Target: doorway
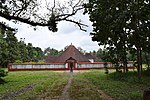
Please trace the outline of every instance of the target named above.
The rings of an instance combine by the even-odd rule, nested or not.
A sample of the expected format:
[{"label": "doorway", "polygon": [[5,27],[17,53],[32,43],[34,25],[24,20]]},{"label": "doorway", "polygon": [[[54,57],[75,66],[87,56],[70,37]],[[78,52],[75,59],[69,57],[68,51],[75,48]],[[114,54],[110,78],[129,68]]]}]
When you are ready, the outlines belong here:
[{"label": "doorway", "polygon": [[74,66],[74,62],[70,62],[69,66],[70,65],[69,67],[70,69],[70,72],[73,72]]},{"label": "doorway", "polygon": [[76,68],[75,67],[76,60],[71,57],[67,60],[66,61],[68,64],[68,69],[71,71],[69,72],[74,72],[72,71]]}]

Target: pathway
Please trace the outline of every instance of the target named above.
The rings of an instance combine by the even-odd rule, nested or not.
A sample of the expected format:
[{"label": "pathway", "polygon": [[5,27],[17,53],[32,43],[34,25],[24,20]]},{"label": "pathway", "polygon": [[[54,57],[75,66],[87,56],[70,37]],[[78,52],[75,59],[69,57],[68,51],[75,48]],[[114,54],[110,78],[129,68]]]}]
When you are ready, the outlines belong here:
[{"label": "pathway", "polygon": [[67,84],[64,88],[62,94],[59,99],[60,100],[70,100],[70,97],[68,91],[70,88],[72,82],[73,74],[71,71],[69,80]]},{"label": "pathway", "polygon": [[[73,76],[78,73],[82,73],[85,71],[76,71],[72,72],[66,71],[65,72],[63,72],[69,76],[69,80],[67,84],[64,88],[60,97],[59,96],[59,100],[70,100],[71,99],[69,95],[69,90],[71,86],[72,82]],[[112,100],[112,98],[104,92],[102,90],[96,89],[95,89],[100,95],[101,96],[103,100]],[[71,75],[68,75],[69,73]],[[91,82],[91,84],[92,84],[92,83]]]}]

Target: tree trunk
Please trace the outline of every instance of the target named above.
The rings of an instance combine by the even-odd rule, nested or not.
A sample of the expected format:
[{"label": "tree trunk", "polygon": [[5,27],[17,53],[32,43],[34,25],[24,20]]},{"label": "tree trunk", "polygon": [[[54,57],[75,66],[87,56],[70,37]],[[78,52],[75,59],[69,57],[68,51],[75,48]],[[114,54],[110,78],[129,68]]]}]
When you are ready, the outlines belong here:
[{"label": "tree trunk", "polygon": [[142,49],[140,47],[140,69],[142,73]]},{"label": "tree trunk", "polygon": [[146,63],[148,67],[147,69],[149,69],[149,63],[147,53],[145,51],[144,55],[145,53],[145,57]]},{"label": "tree trunk", "polygon": [[137,69],[140,76],[141,73],[141,64],[140,51],[140,47],[137,46],[137,65],[138,63]]}]

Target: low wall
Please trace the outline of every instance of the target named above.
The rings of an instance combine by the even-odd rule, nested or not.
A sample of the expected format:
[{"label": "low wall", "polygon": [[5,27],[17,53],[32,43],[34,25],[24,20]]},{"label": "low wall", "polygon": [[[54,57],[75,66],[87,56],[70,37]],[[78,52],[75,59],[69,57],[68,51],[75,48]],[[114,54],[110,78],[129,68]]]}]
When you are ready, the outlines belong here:
[{"label": "low wall", "polygon": [[68,70],[67,64],[61,63],[51,63],[47,64],[9,64],[8,70],[10,71],[21,70]]},{"label": "low wall", "polygon": [[[8,70],[10,71],[23,70],[68,70],[70,69],[68,65],[68,63],[46,63],[44,64],[9,64]],[[79,70],[94,69],[100,69],[104,68],[104,63],[106,62],[93,62],[95,63],[87,62],[77,62],[79,63],[75,63],[74,70]],[[107,63],[107,67],[110,68],[114,68],[112,63],[108,62]],[[133,62],[132,64],[131,62],[127,64],[128,68],[132,68],[133,66]]]},{"label": "low wall", "polygon": [[[86,69],[91,68],[96,69],[100,68],[104,68],[104,63],[106,62],[96,62],[92,63],[88,62],[84,63],[83,62],[79,62],[78,64],[77,62],[77,67],[75,68],[80,69],[84,68],[82,69],[86,68],[84,69],[88,68]],[[107,67],[112,67],[112,64],[108,62],[107,65],[108,63]]]}]

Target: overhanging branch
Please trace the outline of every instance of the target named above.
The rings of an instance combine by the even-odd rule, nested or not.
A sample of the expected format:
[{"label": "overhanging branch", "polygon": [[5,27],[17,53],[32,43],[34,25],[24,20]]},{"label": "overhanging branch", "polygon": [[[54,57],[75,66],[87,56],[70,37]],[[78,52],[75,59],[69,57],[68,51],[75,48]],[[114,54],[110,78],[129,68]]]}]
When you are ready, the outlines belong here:
[{"label": "overhanging branch", "polygon": [[0,11],[0,16],[8,20],[16,20],[24,23],[29,24],[33,26],[48,26],[48,23],[40,23],[32,21],[31,21],[28,19],[24,19],[19,17],[13,16],[6,14],[5,14],[1,12]]},{"label": "overhanging branch", "polygon": [[6,25],[0,22],[0,26],[4,28],[5,29],[11,30],[12,31],[16,31],[16,29],[9,27]]}]

